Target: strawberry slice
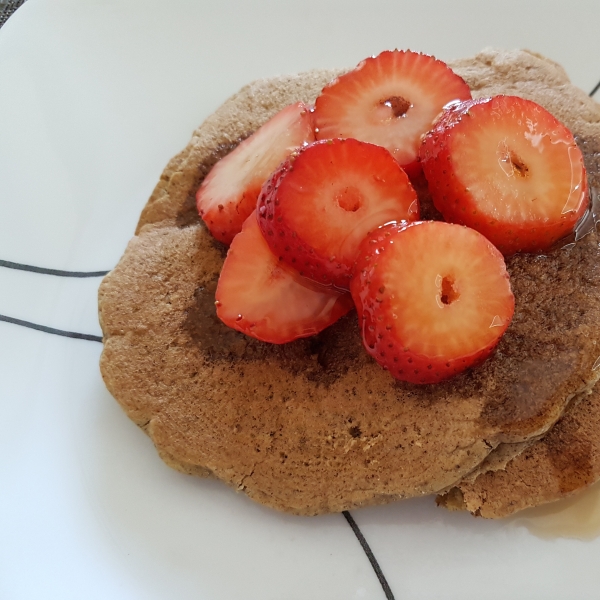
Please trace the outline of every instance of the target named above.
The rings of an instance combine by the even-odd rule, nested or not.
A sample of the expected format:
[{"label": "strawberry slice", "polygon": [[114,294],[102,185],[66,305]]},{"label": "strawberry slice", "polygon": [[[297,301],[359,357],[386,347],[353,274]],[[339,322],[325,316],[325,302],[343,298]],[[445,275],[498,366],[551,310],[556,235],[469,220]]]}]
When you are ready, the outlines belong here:
[{"label": "strawberry slice", "polygon": [[458,103],[445,111],[433,128],[424,138],[420,152],[423,169],[436,207],[447,221],[464,224],[481,232],[507,256],[519,251],[534,252],[547,250],[558,240],[571,232],[588,206],[587,181],[582,154],[569,130],[547,111],[532,101],[512,96],[498,96]]},{"label": "strawberry slice", "polygon": [[418,154],[420,138],[431,126],[435,118],[446,104],[457,99],[464,100],[472,97],[468,85],[444,63],[430,56],[409,51],[383,51],[378,56],[365,59],[352,71],[339,77],[324,88],[315,103],[314,114],[317,139],[350,137],[386,147],[401,165],[409,170],[409,174],[418,173]]},{"label": "strawberry slice", "polygon": [[457,225],[433,221],[404,224],[388,224],[375,231],[363,242],[351,286],[351,292],[357,308],[365,348],[374,359],[398,379],[415,383],[437,383],[479,363],[488,357],[510,323],[514,310],[514,300],[502,255],[486,238],[474,230]]},{"label": "strawberry slice", "polygon": [[350,295],[328,288],[324,288],[302,277],[284,264],[271,252],[260,231],[255,214],[253,212],[244,223],[242,231],[233,239],[221,272],[216,292],[217,315],[226,325],[262,341],[280,344],[318,333],[333,323],[354,307]]},{"label": "strawberry slice", "polygon": [[240,231],[245,220],[256,209],[256,201],[262,186],[273,170],[295,149],[315,140],[314,127],[309,108],[301,101],[283,109],[215,165],[206,177],[197,192],[196,199],[198,212],[215,238],[224,243],[230,244],[236,234]]},{"label": "strawberry slice", "polygon": [[405,173],[386,149],[352,139],[336,139],[313,143],[294,154],[278,168],[264,187],[258,202],[258,214],[261,230],[273,252],[305,276],[319,283],[348,289],[354,263],[359,245],[368,232],[389,221],[415,220],[419,217],[417,197]]}]

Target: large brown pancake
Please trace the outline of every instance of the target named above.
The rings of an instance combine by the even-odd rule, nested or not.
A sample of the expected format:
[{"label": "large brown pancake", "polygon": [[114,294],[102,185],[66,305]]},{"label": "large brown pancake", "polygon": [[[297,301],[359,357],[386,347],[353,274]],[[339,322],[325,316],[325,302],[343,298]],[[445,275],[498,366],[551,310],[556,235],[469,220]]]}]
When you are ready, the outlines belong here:
[{"label": "large brown pancake", "polygon": [[[592,387],[599,373],[592,369],[600,353],[600,286],[599,252],[595,234],[545,257],[517,256],[507,263],[516,299],[515,318],[493,357],[482,366],[436,386],[417,386],[395,381],[363,352],[354,312],[318,336],[277,347],[255,341],[223,326],[214,315],[214,291],[226,249],[210,237],[194,211],[194,193],[211,165],[284,105],[300,99],[310,103],[335,72],[318,71],[295,76],[255,82],[230,99],[196,131],[188,147],[170,162],[142,214],[138,228],[118,266],[104,280],[99,291],[100,317],[104,335],[101,369],[106,385],[131,418],[149,433],[163,459],[178,470],[199,475],[213,475],[268,506],[300,514],[316,514],[440,491],[474,470],[499,443],[519,443],[544,433],[563,413],[570,400]],[[571,86],[562,68],[532,53],[487,51],[475,57],[452,64],[478,94],[515,93],[539,102],[571,127],[590,161],[600,137],[600,112],[584,93]]]}]

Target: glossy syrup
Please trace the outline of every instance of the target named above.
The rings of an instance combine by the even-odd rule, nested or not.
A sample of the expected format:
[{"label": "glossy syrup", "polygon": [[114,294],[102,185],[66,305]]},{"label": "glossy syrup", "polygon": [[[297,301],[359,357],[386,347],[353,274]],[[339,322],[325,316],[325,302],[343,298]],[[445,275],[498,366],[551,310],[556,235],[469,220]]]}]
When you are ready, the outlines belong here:
[{"label": "glossy syrup", "polygon": [[512,525],[524,527],[537,537],[544,539],[571,538],[589,541],[600,536],[600,481],[585,490],[568,498],[525,510],[506,520]]},{"label": "glossy syrup", "polygon": [[570,235],[558,241],[552,249],[556,249],[574,244],[595,229],[600,221],[600,194],[597,187],[590,187],[589,192],[590,202],[586,211],[578,222],[573,231]]}]

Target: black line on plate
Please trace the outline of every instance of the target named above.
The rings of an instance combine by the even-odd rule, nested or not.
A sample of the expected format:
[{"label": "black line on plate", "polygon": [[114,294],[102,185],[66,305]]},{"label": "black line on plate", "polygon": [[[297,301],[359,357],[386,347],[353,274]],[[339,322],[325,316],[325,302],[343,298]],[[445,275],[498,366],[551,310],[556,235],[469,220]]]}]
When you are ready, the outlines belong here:
[{"label": "black line on plate", "polygon": [[343,511],[342,513],[353,531],[371,564],[384,591],[386,600],[394,600],[394,596],[378,563],[364,536],[351,515],[348,511]]},{"label": "black line on plate", "polygon": [[53,328],[18,319],[6,316],[0,314],[0,320],[9,323],[40,331],[47,333],[71,338],[80,339],[99,342],[103,341],[101,336],[67,331]]},{"label": "black line on plate", "polygon": [[600,81],[599,81],[590,93],[589,96],[592,97],[594,96],[596,92],[600,89]]},{"label": "black line on plate", "polygon": [[12,269],[57,276],[64,277],[82,278],[95,277],[105,276],[109,271],[82,272],[76,271],[68,271],[45,268],[2,260],[0,260],[0,267],[4,267]]},{"label": "black line on plate", "polygon": [[0,2],[0,28],[4,25],[10,16],[23,4],[25,0],[8,0]]}]

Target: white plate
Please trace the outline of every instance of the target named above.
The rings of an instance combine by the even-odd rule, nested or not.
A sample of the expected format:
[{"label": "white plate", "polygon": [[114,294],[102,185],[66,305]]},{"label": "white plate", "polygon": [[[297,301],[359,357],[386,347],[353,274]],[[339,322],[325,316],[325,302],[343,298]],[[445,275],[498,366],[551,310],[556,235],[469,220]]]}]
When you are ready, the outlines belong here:
[{"label": "white plate", "polygon": [[[132,233],[140,211],[167,160],[185,145],[192,130],[226,98],[251,79],[319,67],[352,66],[365,56],[389,47],[410,47],[447,59],[474,54],[484,46],[528,47],[563,63],[575,83],[589,92],[600,78],[599,3],[595,0],[558,4],[507,0],[493,5],[481,2],[318,1],[194,2],[190,0],[29,0],[0,31],[0,259],[55,269],[83,271],[109,270],[117,261]],[[385,598],[384,591],[353,533],[341,514],[315,518],[289,517],[261,507],[214,481],[195,480],[170,470],[157,457],[150,441],[127,419],[103,386],[97,367],[101,346],[97,341],[67,338],[0,322],[0,598],[11,600],[48,598],[259,600]],[[435,508],[431,497],[352,513],[376,556],[396,599],[507,599],[598,598],[600,541],[541,540],[514,523],[489,522]],[[100,336],[96,313],[97,278],[77,279],[0,268],[0,314],[60,329]]]}]

